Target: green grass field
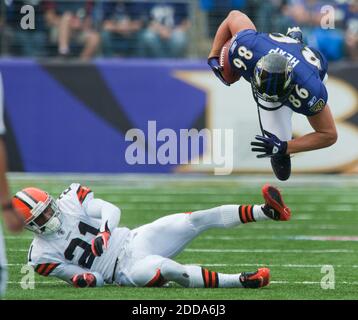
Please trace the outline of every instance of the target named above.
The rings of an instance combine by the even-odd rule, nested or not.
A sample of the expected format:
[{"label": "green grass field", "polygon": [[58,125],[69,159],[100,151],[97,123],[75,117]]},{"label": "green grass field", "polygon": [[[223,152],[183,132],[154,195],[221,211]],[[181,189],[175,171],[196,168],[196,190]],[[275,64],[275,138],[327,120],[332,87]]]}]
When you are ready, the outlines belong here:
[{"label": "green grass field", "polygon": [[[167,288],[123,288],[112,285],[93,289],[76,289],[55,279],[35,276],[35,290],[23,290],[20,285],[22,277],[21,268],[26,262],[27,249],[31,241],[31,235],[28,231],[19,236],[6,234],[9,269],[9,281],[6,299],[358,299],[358,178],[337,179],[333,177],[314,177],[307,179],[292,179],[295,183],[273,183],[282,189],[286,203],[292,208],[292,220],[288,222],[269,222],[253,223],[232,229],[211,230],[203,234],[189,245],[187,249],[175,259],[182,263],[199,264],[216,271],[230,273],[255,270],[259,266],[266,266],[271,268],[271,286],[259,290],[245,289],[186,289],[172,284]],[[12,176],[11,181],[12,191],[34,184],[49,191],[54,196],[58,196],[73,180],[88,185],[98,197],[118,205],[122,210],[121,225],[132,227],[147,223],[161,216],[177,212],[191,211],[226,204],[239,204],[262,203],[261,186],[266,179],[245,177],[224,179],[217,177],[187,179],[163,176],[140,176],[136,178],[132,176],[93,178],[89,176],[75,177],[54,177],[32,176],[28,177]],[[321,289],[321,267],[328,264],[333,266],[335,271],[335,289]]]}]

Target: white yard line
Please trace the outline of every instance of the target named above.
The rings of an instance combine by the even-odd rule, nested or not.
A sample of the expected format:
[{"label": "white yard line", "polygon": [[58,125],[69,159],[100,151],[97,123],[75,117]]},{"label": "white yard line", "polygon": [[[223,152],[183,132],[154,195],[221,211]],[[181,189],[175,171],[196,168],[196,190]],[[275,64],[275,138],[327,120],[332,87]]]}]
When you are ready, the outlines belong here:
[{"label": "white yard line", "polygon": [[314,254],[329,253],[356,253],[357,251],[358,250],[348,249],[312,249],[314,250],[306,249],[251,249],[210,249],[199,248],[195,249],[185,249],[184,252],[195,252],[218,253],[277,253],[281,254],[298,253],[310,253]]},{"label": "white yard line", "polygon": [[[270,284],[290,284],[309,285],[319,285],[322,283],[319,281],[298,281],[278,280],[276,280],[270,281]],[[61,281],[55,280],[53,281],[42,281],[30,282],[26,282],[26,285],[32,284],[36,285],[51,284],[63,284],[65,286],[71,287],[67,285],[66,285],[64,281]],[[339,282],[335,282],[335,285],[339,285],[343,284],[350,285],[358,285],[358,281],[352,281],[354,282],[346,281],[341,281]],[[22,283],[23,282],[11,281],[6,282],[9,284],[16,284],[21,285]]]},{"label": "white yard line", "polygon": [[205,240],[211,240],[209,241],[216,240],[231,241],[254,240],[252,241],[259,240],[274,240],[283,241],[287,240],[302,241],[328,241],[351,242],[358,242],[358,236],[325,236],[319,235],[321,236],[313,235],[289,235],[285,236],[284,235],[280,236],[241,236],[243,237],[237,236],[238,237],[230,236],[203,236],[198,239]]},{"label": "white yard line", "polygon": [[[200,265],[206,267],[262,267],[283,268],[320,268],[325,265],[313,264],[315,265],[295,264],[275,264],[255,263],[249,263],[229,264],[212,264],[208,263],[210,264],[194,264],[196,265]],[[334,265],[334,267],[344,267],[341,265]],[[354,267],[352,266],[343,266],[346,267]]]}]

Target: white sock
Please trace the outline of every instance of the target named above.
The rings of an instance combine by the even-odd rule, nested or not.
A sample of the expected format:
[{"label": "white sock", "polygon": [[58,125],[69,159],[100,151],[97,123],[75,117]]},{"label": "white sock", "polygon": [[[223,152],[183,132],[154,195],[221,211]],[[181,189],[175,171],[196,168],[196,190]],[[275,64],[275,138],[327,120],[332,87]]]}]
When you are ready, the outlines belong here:
[{"label": "white sock", "polygon": [[189,277],[189,287],[196,288],[241,288],[243,287],[240,280],[240,274],[225,274],[212,271],[208,270],[208,269],[197,266],[185,265],[186,271]]},{"label": "white sock", "polygon": [[270,220],[270,218],[266,215],[265,214],[262,209],[263,205],[255,205],[253,209],[253,214],[254,218],[256,221],[265,220]]},{"label": "white sock", "polygon": [[226,228],[230,228],[242,224],[264,220],[270,219],[264,213],[261,205],[222,205],[224,206],[217,207],[210,209],[206,210],[196,211],[189,215],[189,219],[191,223],[197,230],[202,231],[213,227]]}]

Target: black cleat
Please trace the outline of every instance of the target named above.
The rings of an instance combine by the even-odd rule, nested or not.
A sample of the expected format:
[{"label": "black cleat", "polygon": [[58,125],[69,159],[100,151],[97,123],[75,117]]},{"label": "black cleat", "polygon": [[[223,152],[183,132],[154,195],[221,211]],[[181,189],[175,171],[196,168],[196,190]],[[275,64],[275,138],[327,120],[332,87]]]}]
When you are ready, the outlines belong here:
[{"label": "black cleat", "polygon": [[274,173],[279,180],[284,181],[288,180],[291,174],[291,160],[290,155],[283,155],[277,156],[279,155],[275,156],[271,156],[271,165]]}]

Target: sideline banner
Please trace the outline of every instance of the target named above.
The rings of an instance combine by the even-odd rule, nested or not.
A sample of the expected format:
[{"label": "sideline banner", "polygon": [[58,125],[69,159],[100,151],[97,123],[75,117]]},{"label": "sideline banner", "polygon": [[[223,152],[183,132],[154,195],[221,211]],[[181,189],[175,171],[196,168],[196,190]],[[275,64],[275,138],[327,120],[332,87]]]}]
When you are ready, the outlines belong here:
[{"label": "sideline banner", "polygon": [[[135,60],[98,60],[90,64],[74,63],[42,63],[29,60],[0,60],[0,70],[3,77],[5,97],[5,110],[7,129],[6,141],[9,147],[10,167],[12,171],[41,172],[96,172],[101,173],[144,172],[214,172],[217,164],[207,164],[215,141],[227,141],[224,134],[211,139],[211,143],[200,140],[195,150],[190,147],[190,138],[183,147],[184,136],[192,129],[199,131],[207,129],[212,134],[216,129],[232,131],[232,172],[270,172],[269,161],[256,159],[250,148],[250,142],[259,131],[256,107],[251,96],[249,84],[242,80],[230,87],[223,86],[211,73],[203,61]],[[337,65],[330,68],[328,84],[329,102],[336,120],[339,136],[337,144],[328,149],[295,155],[292,160],[294,172],[358,172],[358,106],[357,81],[358,65]],[[311,130],[307,118],[296,114],[293,119],[294,135],[299,136]],[[177,148],[167,149],[169,142]],[[134,159],[128,159],[131,152]],[[132,164],[139,159],[140,164]],[[185,159],[180,158],[184,152]],[[133,152],[133,141],[136,148]]]}]

